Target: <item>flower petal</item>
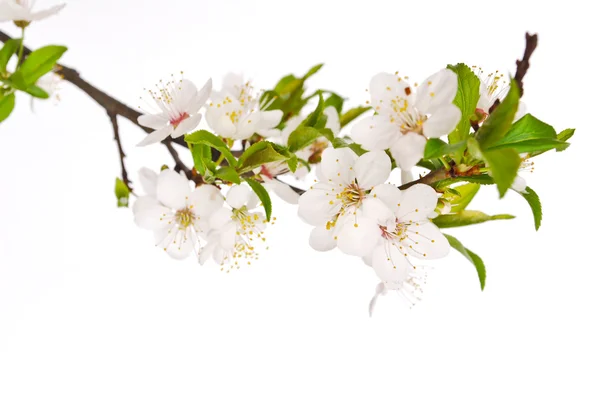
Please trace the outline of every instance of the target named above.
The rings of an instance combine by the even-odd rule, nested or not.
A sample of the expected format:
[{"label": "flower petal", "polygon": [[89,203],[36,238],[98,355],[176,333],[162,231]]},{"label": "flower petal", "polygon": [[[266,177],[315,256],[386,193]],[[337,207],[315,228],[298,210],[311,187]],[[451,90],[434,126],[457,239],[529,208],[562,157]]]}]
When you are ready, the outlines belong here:
[{"label": "flower petal", "polygon": [[137,122],[141,125],[145,127],[151,128],[155,130],[159,130],[169,123],[169,118],[163,113],[159,114],[143,114],[138,117]]},{"label": "flower petal", "polygon": [[257,128],[261,130],[268,130],[273,128],[279,125],[283,116],[283,110],[272,110],[270,111],[261,111],[258,116],[258,123]]},{"label": "flower petal", "polygon": [[387,242],[376,247],[372,254],[372,267],[379,278],[386,284],[386,288],[391,289],[399,289],[409,276],[409,269],[413,268],[411,263],[401,251],[397,247],[393,246]]},{"label": "flower petal", "polygon": [[371,79],[369,90],[371,97],[371,103],[373,108],[380,114],[387,114],[392,112],[392,102],[398,102],[412,104],[414,100],[414,95],[409,83],[403,80],[396,75],[387,73],[379,73]]},{"label": "flower petal", "polygon": [[389,148],[402,136],[397,127],[397,126],[390,122],[390,118],[380,115],[375,115],[377,116],[368,117],[362,120],[352,127],[351,134],[351,138],[357,143],[361,145],[364,149],[373,151],[378,150],[384,150]]},{"label": "flower petal", "polygon": [[391,209],[381,200],[377,198],[367,198],[362,204],[361,208],[365,217],[371,219],[375,221],[380,225],[386,226],[391,221],[395,222],[395,216],[393,211],[396,208]]},{"label": "flower petal", "polygon": [[461,111],[455,104],[448,104],[439,107],[423,125],[423,132],[426,137],[433,138],[438,138],[442,136],[447,135],[453,131],[461,118]]},{"label": "flower petal", "polygon": [[195,102],[198,91],[196,85],[191,81],[187,79],[184,79],[179,82],[174,84],[175,86],[173,90],[172,103],[174,107],[175,114],[182,114],[186,112],[195,105]]},{"label": "flower petal", "polygon": [[332,148],[328,148],[323,151],[320,165],[322,175],[329,181],[346,185],[350,184],[355,179],[355,174],[353,167],[358,158],[358,157],[350,148],[340,148],[336,149]]},{"label": "flower petal", "polygon": [[271,179],[265,178],[265,186],[270,189],[279,197],[286,202],[292,204],[298,204],[298,202],[300,195],[292,189],[289,185],[282,182],[277,179]]},{"label": "flower petal", "polygon": [[391,161],[388,155],[383,151],[371,151],[360,156],[354,166],[357,183],[361,188],[370,189],[377,185],[382,184],[388,179],[391,171]]},{"label": "flower petal", "polygon": [[415,166],[423,156],[426,143],[426,139],[421,135],[411,132],[400,136],[390,149],[391,153],[399,167],[404,170],[407,170]]},{"label": "flower petal", "polygon": [[316,226],[323,225],[333,217],[340,210],[341,204],[337,198],[333,187],[324,183],[320,183],[315,185],[310,189],[300,196],[298,203],[298,214],[301,219],[307,223]]},{"label": "flower petal", "polygon": [[318,251],[323,252],[331,250],[336,247],[336,243],[334,237],[333,230],[327,229],[323,226],[319,226],[314,228],[311,232],[309,239],[309,243],[312,248]]},{"label": "flower petal", "polygon": [[323,114],[327,116],[327,121],[325,127],[331,130],[335,135],[339,134],[341,127],[340,123],[339,114],[336,108],[332,106],[328,106],[323,110]]},{"label": "flower petal", "polygon": [[371,191],[370,195],[375,198],[383,202],[390,210],[395,211],[399,205],[402,195],[401,191],[394,185],[390,184],[382,184],[377,186]]},{"label": "flower petal", "polygon": [[403,185],[408,183],[414,180],[414,177],[412,173],[411,169],[407,169],[409,170],[402,170],[401,173],[401,184]]},{"label": "flower petal", "polygon": [[428,78],[418,87],[416,103],[416,107],[421,113],[432,114],[436,112],[439,107],[451,104],[456,96],[458,85],[458,79],[456,73],[448,69],[443,69]]},{"label": "flower petal", "polygon": [[157,198],[159,202],[168,207],[175,210],[179,210],[186,207],[186,199],[190,194],[190,183],[186,178],[172,170],[168,169],[162,171],[159,175],[157,181]]},{"label": "flower petal", "polygon": [[233,221],[229,221],[225,226],[220,229],[219,245],[225,250],[232,250],[235,248],[237,227]]},{"label": "flower petal", "polygon": [[195,98],[190,107],[186,110],[188,114],[196,114],[206,103],[212,92],[212,79],[208,79],[204,85],[197,93]]},{"label": "flower petal", "polygon": [[244,206],[246,206],[250,198],[251,191],[247,186],[243,185],[233,185],[229,190],[226,196],[226,200],[229,205],[234,209],[238,209]]},{"label": "flower petal", "polygon": [[139,170],[138,174],[142,187],[145,194],[151,196],[156,197],[156,190],[157,184],[158,174],[149,168],[144,167]]},{"label": "flower petal", "polygon": [[438,196],[436,191],[428,185],[419,183],[414,185],[407,189],[401,192],[401,198],[399,202],[400,206],[396,210],[396,217],[403,222],[418,222],[427,221],[429,214],[434,211],[437,205]]},{"label": "flower petal", "polygon": [[340,250],[347,254],[362,257],[372,253],[378,242],[381,235],[381,231],[376,221],[365,217],[358,217],[355,219],[349,219],[337,233],[337,245]]},{"label": "flower petal", "polygon": [[209,218],[209,225],[211,229],[218,231],[228,223],[232,222],[232,211],[224,207],[211,214]]},{"label": "flower petal", "polygon": [[177,231],[173,232],[168,228],[155,232],[156,243],[166,251],[168,255],[175,259],[180,260],[186,259],[194,249],[195,242],[190,233],[191,230],[172,229]]},{"label": "flower petal", "polygon": [[409,225],[407,229],[407,238],[402,241],[405,250],[413,256],[423,259],[435,259],[444,257],[448,255],[450,248],[448,241],[436,225],[430,222],[415,224]]},{"label": "flower petal", "polygon": [[202,114],[195,114],[183,120],[175,129],[171,135],[174,139],[192,131],[197,127],[200,122],[202,118]]},{"label": "flower petal", "polygon": [[200,216],[207,216],[213,213],[218,209],[222,207],[224,202],[224,198],[219,189],[212,185],[205,184],[195,189],[189,196],[187,204],[195,215]]},{"label": "flower petal", "polygon": [[168,124],[162,128],[154,131],[146,136],[142,141],[137,144],[137,146],[145,146],[159,142],[160,142],[169,136],[173,131],[172,125]]},{"label": "flower petal", "polygon": [[67,5],[65,4],[59,4],[48,9],[37,12],[31,14],[29,21],[35,21],[47,18],[48,17],[58,13],[60,11]]},{"label": "flower petal", "polygon": [[148,197],[139,197],[133,207],[135,224],[141,228],[149,230],[157,230],[166,227],[172,223],[173,215],[171,210],[159,204],[155,199]]}]

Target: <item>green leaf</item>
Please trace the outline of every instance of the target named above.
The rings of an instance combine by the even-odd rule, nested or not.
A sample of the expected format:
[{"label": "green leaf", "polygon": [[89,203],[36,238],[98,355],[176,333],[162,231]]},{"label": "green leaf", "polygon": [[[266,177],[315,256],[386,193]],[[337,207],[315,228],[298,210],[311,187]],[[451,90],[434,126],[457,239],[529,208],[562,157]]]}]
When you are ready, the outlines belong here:
[{"label": "green leaf", "polygon": [[536,231],[538,230],[541,225],[542,217],[542,209],[541,202],[538,196],[535,191],[533,191],[530,187],[526,187],[525,192],[519,192],[528,203],[531,209],[533,214],[535,227]]},{"label": "green leaf", "polygon": [[237,170],[239,174],[251,171],[256,168],[268,163],[278,161],[285,161],[290,158],[276,151],[271,143],[266,141],[262,141],[254,144],[247,149],[240,157],[238,161],[238,166]]},{"label": "green leaf", "polygon": [[508,143],[512,143],[536,139],[556,139],[557,137],[556,132],[553,127],[532,116],[531,114],[527,114],[511,125],[504,138],[493,144],[494,147]]},{"label": "green leaf", "polygon": [[36,83],[38,79],[52,70],[57,62],[67,49],[65,46],[56,46],[53,45],[40,48],[31,53],[16,72],[10,77],[14,87],[20,90],[25,90]]},{"label": "green leaf", "polygon": [[315,127],[323,115],[324,106],[324,102],[323,98],[322,93],[319,92],[318,97],[319,95],[319,100],[318,104],[315,109],[301,124],[302,126],[311,127]]},{"label": "green leaf", "polygon": [[333,133],[330,129],[317,129],[312,127],[300,126],[295,130],[291,133],[288,139],[288,147],[291,152],[296,152],[308,146],[313,143],[316,139],[322,136],[326,137],[331,143],[335,140]]},{"label": "green leaf", "polygon": [[239,175],[235,169],[235,168],[229,166],[225,166],[220,168],[216,171],[216,174],[214,175],[224,181],[238,184],[242,183]]},{"label": "green leaf", "polygon": [[427,160],[442,157],[442,156],[451,154],[458,151],[464,150],[466,146],[466,141],[462,141],[457,143],[452,144],[448,144],[442,140],[437,138],[432,138],[427,141],[425,148],[423,159]]},{"label": "green leaf", "polygon": [[308,79],[310,77],[315,74],[322,68],[324,64],[322,63],[320,64],[318,64],[310,68],[308,72],[304,75],[303,80],[304,81]]},{"label": "green leaf", "polygon": [[454,213],[459,212],[465,209],[469,204],[475,196],[480,188],[480,184],[476,183],[468,183],[451,189],[459,195],[447,199],[452,203],[451,212]]},{"label": "green leaf", "polygon": [[35,85],[32,85],[26,89],[26,92],[32,96],[37,98],[44,99],[45,99],[49,98],[49,94],[45,91],[39,87]]},{"label": "green leaf", "polygon": [[6,68],[8,63],[11,58],[18,50],[20,46],[21,39],[10,39],[5,42],[4,45],[0,51],[0,72],[6,72]]},{"label": "green leaf", "polygon": [[340,96],[335,93],[330,93],[330,96],[325,100],[324,104],[324,108],[328,108],[326,107],[332,106],[337,110],[338,114],[342,113],[343,106],[344,102],[344,99]]},{"label": "green leaf", "polygon": [[440,228],[452,228],[483,223],[488,221],[513,219],[515,216],[504,214],[493,215],[491,216],[479,211],[463,210],[457,213],[440,215],[431,221]]},{"label": "green leaf", "polygon": [[291,74],[282,78],[275,86],[274,91],[281,96],[288,95],[302,87],[303,83],[302,79],[297,78]]},{"label": "green leaf", "polygon": [[444,234],[448,240],[451,247],[452,247],[459,252],[468,260],[475,266],[480,282],[481,290],[483,290],[485,286],[486,280],[486,273],[485,266],[482,260],[479,256],[463,246],[463,244],[454,237],[447,234]]},{"label": "green leaf", "polygon": [[537,151],[546,151],[550,149],[564,150],[569,145],[558,139],[554,128],[529,114],[527,114],[512,125],[506,135],[496,143],[488,148],[491,149],[513,148],[520,153],[525,153]]},{"label": "green leaf", "polygon": [[343,127],[367,111],[371,109],[371,107],[367,107],[359,106],[349,110],[340,116],[340,123],[341,127]]},{"label": "green leaf", "polygon": [[478,130],[475,137],[479,143],[482,150],[485,150],[504,138],[511,127],[519,105],[520,95],[518,85],[514,79],[511,79],[511,83],[509,91],[504,99],[488,117]]},{"label": "green leaf", "polygon": [[458,89],[453,103],[461,110],[461,119],[456,128],[453,132],[449,134],[449,142],[452,144],[461,142],[465,140],[469,137],[471,126],[470,120],[475,111],[479,98],[480,80],[466,64],[461,63],[454,65],[448,65],[447,68],[453,71],[457,74],[458,82]]},{"label": "green leaf", "polygon": [[189,147],[192,154],[195,169],[197,170],[200,175],[205,176],[208,170],[213,170],[216,168],[215,164],[212,160],[211,148],[209,145],[198,143],[200,144],[194,144],[188,143],[188,147]]},{"label": "green leaf", "polygon": [[453,184],[461,182],[466,182],[477,183],[483,185],[489,185],[494,184],[494,179],[488,175],[482,174],[483,175],[465,176],[461,176],[449,178],[442,180],[436,182],[431,185],[435,189],[441,189]]},{"label": "green leaf", "polygon": [[128,207],[129,203],[129,198],[130,192],[128,187],[120,178],[116,178],[115,187],[115,193],[117,200],[117,207]]},{"label": "green leaf", "polygon": [[287,163],[289,168],[291,172],[295,172],[297,168],[298,164],[298,160],[299,160],[295,153],[291,152],[287,147],[277,144],[273,143],[271,143],[272,148],[273,147],[275,151],[284,156],[287,158]]},{"label": "green leaf", "polygon": [[0,97],[0,122],[1,122],[8,118],[9,116],[12,112],[14,108],[15,104],[15,95],[16,94],[12,93],[11,94],[4,96]]},{"label": "green leaf", "polygon": [[497,150],[484,151],[483,156],[484,160],[490,169],[492,177],[497,185],[500,196],[501,199],[513,183],[521,164],[521,158],[515,149],[497,149]]},{"label": "green leaf", "polygon": [[575,132],[575,129],[566,129],[562,131],[557,135],[557,139],[562,141],[565,142],[573,136]]},{"label": "green leaf", "polygon": [[499,145],[495,145],[489,149],[492,150],[509,148],[513,149],[519,153],[523,153],[544,152],[552,149],[556,149],[556,151],[561,151],[565,149],[571,145],[566,142],[561,141],[557,139],[533,139],[524,141],[512,143],[506,143]]},{"label": "green leaf", "polygon": [[257,181],[253,179],[249,178],[243,178],[249,185],[256,194],[262,203],[263,207],[265,211],[267,221],[270,221],[271,214],[272,210],[272,206],[270,197],[266,189]]},{"label": "green leaf", "polygon": [[223,154],[225,158],[228,162],[230,166],[235,167],[237,164],[236,158],[233,155],[226,144],[218,137],[210,132],[205,130],[200,130],[189,134],[185,135],[184,140],[189,144],[203,144],[207,145],[216,149]]}]

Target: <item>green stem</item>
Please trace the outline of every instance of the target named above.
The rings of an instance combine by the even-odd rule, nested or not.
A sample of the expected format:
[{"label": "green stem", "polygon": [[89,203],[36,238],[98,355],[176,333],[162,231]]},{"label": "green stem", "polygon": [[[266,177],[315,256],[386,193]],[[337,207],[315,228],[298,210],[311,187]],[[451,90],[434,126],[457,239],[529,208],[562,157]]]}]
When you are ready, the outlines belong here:
[{"label": "green stem", "polygon": [[22,27],[21,30],[21,40],[19,48],[18,56],[17,69],[21,64],[22,59],[23,55],[24,47],[25,31],[25,27]]}]

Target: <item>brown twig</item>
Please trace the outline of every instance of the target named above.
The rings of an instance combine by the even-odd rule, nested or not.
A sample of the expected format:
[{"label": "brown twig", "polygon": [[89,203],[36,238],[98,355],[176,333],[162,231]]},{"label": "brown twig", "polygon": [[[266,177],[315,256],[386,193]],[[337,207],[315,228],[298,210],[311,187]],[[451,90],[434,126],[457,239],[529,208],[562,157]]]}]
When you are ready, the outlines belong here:
[{"label": "brown twig", "polygon": [[171,142],[166,142],[165,145],[170,154],[171,155],[175,162],[175,166],[174,170],[177,172],[183,171],[189,179],[193,179],[193,175],[192,172],[185,164],[180,158],[177,152],[174,148]]},{"label": "brown twig", "polygon": [[514,78],[518,85],[520,92],[520,96],[523,97],[523,79],[527,72],[530,66],[529,61],[533,53],[537,46],[538,40],[537,34],[532,34],[526,33],[525,37],[526,41],[526,44],[523,57],[522,59],[516,61],[516,72]]},{"label": "brown twig", "polygon": [[133,188],[131,186],[131,181],[129,180],[127,171],[124,160],[126,156],[123,149],[120,137],[117,116],[118,115],[108,112],[107,113],[112,125],[114,135],[114,139],[117,145],[118,149],[121,167],[121,174],[122,180],[128,188],[130,192],[133,192]]},{"label": "brown twig", "polygon": [[[140,112],[128,106],[92,85],[81,77],[79,73],[74,69],[58,63],[55,68],[55,72],[62,76],[63,79],[73,84],[84,92],[105,109],[109,115],[121,116],[130,121],[148,134],[154,130],[142,126],[136,121],[141,114]],[[187,148],[187,145],[182,137],[176,139],[168,138],[163,141],[165,145],[170,142],[172,142]],[[5,42],[13,38],[0,30],[0,41]],[[27,46],[23,46],[23,55],[28,56],[32,51]]]}]

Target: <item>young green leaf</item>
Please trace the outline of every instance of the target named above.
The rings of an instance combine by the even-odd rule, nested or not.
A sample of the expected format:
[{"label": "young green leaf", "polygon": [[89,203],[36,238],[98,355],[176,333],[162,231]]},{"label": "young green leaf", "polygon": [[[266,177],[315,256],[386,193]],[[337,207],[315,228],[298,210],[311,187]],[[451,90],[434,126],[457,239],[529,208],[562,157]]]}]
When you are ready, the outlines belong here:
[{"label": "young green leaf", "polygon": [[494,147],[508,143],[512,143],[536,139],[556,139],[557,137],[556,132],[553,127],[536,118],[530,114],[526,114],[512,125],[504,137],[492,145]]},{"label": "young green leaf", "polygon": [[11,77],[12,85],[17,89],[25,91],[32,85],[34,85],[37,81],[41,77],[52,70],[57,62],[67,49],[65,46],[56,46],[52,45],[40,48],[31,53],[15,73]]},{"label": "young green leaf", "polygon": [[239,174],[242,174],[250,171],[265,164],[276,161],[285,161],[289,159],[289,157],[276,151],[271,143],[266,141],[262,141],[254,144],[247,149],[240,157],[238,161],[238,166],[237,170]]},{"label": "young green leaf", "polygon": [[200,175],[204,176],[208,167],[207,163],[210,159],[211,163],[212,161],[211,149],[210,146],[202,143],[194,144],[188,143],[188,146],[192,154],[193,159],[195,168]]},{"label": "young green leaf", "polygon": [[318,129],[311,127],[306,127],[302,125],[291,133],[288,139],[288,147],[290,152],[296,152],[308,146],[313,143],[316,139],[322,136],[326,137],[331,143],[334,139],[333,132],[329,129]]},{"label": "young green leaf", "polygon": [[35,85],[32,85],[26,89],[26,93],[27,93],[34,97],[42,99],[46,99],[49,98],[49,94],[45,91],[39,87]]},{"label": "young green leaf", "polygon": [[249,178],[244,178],[244,179],[256,194],[260,200],[262,204],[265,211],[267,221],[270,221],[271,214],[272,210],[272,206],[270,197],[266,189],[257,181],[253,179]]},{"label": "young green leaf", "polygon": [[330,93],[329,97],[325,100],[324,104],[324,108],[326,108],[330,106],[333,106],[337,111],[339,115],[342,111],[344,102],[344,98],[343,98],[335,93],[330,92]]},{"label": "young green leaf", "polygon": [[453,177],[438,181],[430,185],[435,189],[442,189],[450,185],[461,182],[466,182],[477,183],[483,185],[489,185],[494,184],[494,179],[486,174],[467,176],[461,176]]},{"label": "young green leaf", "polygon": [[463,246],[463,244],[454,237],[447,234],[444,234],[447,239],[452,247],[459,252],[468,260],[475,266],[478,276],[480,282],[481,290],[483,291],[485,286],[486,280],[486,273],[485,266],[482,260],[479,256]]},{"label": "young green leaf", "polygon": [[117,207],[128,207],[129,203],[129,198],[130,192],[128,187],[120,178],[116,178],[115,187],[115,193],[117,200]]},{"label": "young green leaf", "polygon": [[5,42],[4,45],[0,51],[0,72],[5,73],[7,65],[12,56],[17,52],[20,46],[21,39],[10,39]]},{"label": "young green leaf", "polygon": [[200,130],[189,134],[185,135],[184,140],[189,144],[203,144],[207,145],[216,149],[223,154],[225,158],[228,162],[230,166],[234,167],[237,165],[237,161],[231,152],[226,144],[218,137],[208,131],[204,130]]},{"label": "young green leaf", "polygon": [[324,106],[324,102],[323,98],[322,93],[319,92],[318,97],[319,95],[319,101],[317,106],[313,112],[301,123],[302,126],[311,127],[315,127],[323,115]]},{"label": "young green leaf", "polygon": [[511,83],[509,91],[504,99],[488,117],[477,132],[475,137],[483,151],[494,145],[499,141],[504,138],[511,127],[519,105],[520,95],[518,85],[514,79],[511,79]]},{"label": "young green leaf", "polygon": [[497,149],[483,152],[483,158],[490,169],[492,177],[497,185],[500,196],[501,199],[513,183],[521,164],[521,158],[515,149]]},{"label": "young green leaf", "polygon": [[562,141],[565,142],[571,138],[574,134],[575,133],[575,129],[566,129],[562,131],[557,135],[557,139]]},{"label": "young green leaf", "polygon": [[350,123],[352,121],[360,116],[364,113],[369,110],[371,110],[371,107],[366,107],[360,106],[351,109],[341,115],[340,120],[340,126],[343,127]]},{"label": "young green leaf", "polygon": [[457,213],[440,215],[431,221],[440,228],[451,228],[483,223],[488,221],[513,219],[516,216],[505,214],[493,215],[491,216],[479,211],[463,210]]},{"label": "young green leaf", "polygon": [[223,166],[217,170],[215,176],[220,179],[224,181],[238,184],[242,183],[239,175],[235,169],[235,168],[228,166]]},{"label": "young green leaf", "polygon": [[423,159],[427,160],[441,157],[445,155],[449,155],[455,152],[460,151],[465,149],[466,145],[466,141],[462,141],[457,143],[452,144],[448,144],[442,140],[437,138],[430,138],[427,142],[425,147]]},{"label": "young green leaf", "polygon": [[307,80],[308,78],[315,74],[322,68],[324,64],[322,63],[320,64],[318,64],[310,68],[308,72],[306,73],[302,79],[303,79],[303,81]]},{"label": "young green leaf", "polygon": [[0,122],[4,121],[12,112],[14,108],[15,104],[15,95],[16,94],[12,93],[10,94],[5,96],[1,96],[0,99]]},{"label": "young green leaf", "polygon": [[466,208],[475,196],[480,188],[480,184],[476,183],[468,183],[451,189],[459,195],[449,199],[452,205],[451,210],[452,213],[460,212]]},{"label": "young green leaf", "polygon": [[461,110],[462,117],[455,130],[449,134],[449,142],[452,144],[461,142],[465,140],[469,137],[471,126],[470,121],[475,111],[479,98],[480,80],[466,64],[461,63],[454,65],[448,65],[447,68],[455,72],[458,79],[458,87],[456,96],[453,103]]},{"label": "young green leaf", "polygon": [[519,192],[528,203],[531,209],[533,214],[535,227],[536,231],[538,230],[541,225],[542,217],[542,209],[541,202],[538,196],[535,191],[533,191],[530,187],[526,187],[526,190],[523,192]]},{"label": "young green leaf", "polygon": [[513,149],[519,153],[523,153],[544,152],[552,149],[556,149],[556,151],[561,151],[565,149],[571,145],[566,142],[561,141],[557,139],[534,139],[511,143],[496,144],[488,150],[504,149],[509,148]]}]

